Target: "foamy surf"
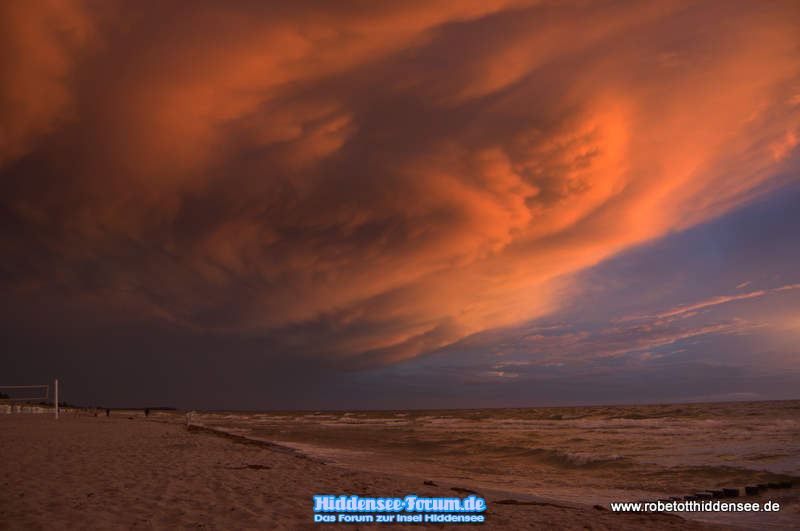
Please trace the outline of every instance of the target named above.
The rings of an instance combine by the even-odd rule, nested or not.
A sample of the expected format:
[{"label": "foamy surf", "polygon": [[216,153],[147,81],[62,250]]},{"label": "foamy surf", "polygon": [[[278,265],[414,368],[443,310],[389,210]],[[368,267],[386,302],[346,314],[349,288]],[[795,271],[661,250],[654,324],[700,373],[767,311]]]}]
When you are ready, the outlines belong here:
[{"label": "foamy surf", "polygon": [[[674,405],[438,411],[337,412],[232,414],[228,412],[195,414],[194,420],[210,428],[276,444],[323,461],[358,470],[405,475],[423,470],[433,480],[497,492],[521,499],[553,500],[571,504],[608,506],[611,501],[657,500],[685,496],[710,489],[737,488],[744,494],[744,486],[800,477],[800,401]],[[758,527],[764,524],[792,527],[799,519],[797,489],[759,493],[781,500],[783,511],[770,515],[687,513],[683,516],[722,523]]]}]

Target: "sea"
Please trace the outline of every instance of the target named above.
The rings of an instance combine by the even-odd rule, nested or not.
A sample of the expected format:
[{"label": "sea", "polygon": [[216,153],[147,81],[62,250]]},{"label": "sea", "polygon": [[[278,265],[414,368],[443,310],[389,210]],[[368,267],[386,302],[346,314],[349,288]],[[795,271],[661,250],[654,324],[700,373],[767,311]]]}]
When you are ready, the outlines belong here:
[{"label": "sea", "polygon": [[[604,505],[619,501],[653,501],[726,488],[740,489],[739,501],[779,502],[779,512],[743,513],[681,512],[678,516],[744,529],[800,529],[800,401],[749,402],[491,409],[382,411],[236,412],[194,412],[191,417],[192,424],[283,446],[313,458],[350,469],[410,476],[445,485],[457,485],[489,496],[584,506]],[[773,485],[745,498],[745,486]],[[337,495],[362,493],[319,493]]]}]

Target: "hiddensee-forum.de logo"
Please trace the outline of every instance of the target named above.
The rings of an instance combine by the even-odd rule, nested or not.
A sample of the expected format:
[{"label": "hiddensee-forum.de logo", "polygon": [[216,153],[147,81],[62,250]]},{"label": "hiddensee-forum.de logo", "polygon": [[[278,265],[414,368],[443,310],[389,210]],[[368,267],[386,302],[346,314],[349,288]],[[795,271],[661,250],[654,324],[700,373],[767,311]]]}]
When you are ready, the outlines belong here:
[{"label": "hiddensee-forum.de logo", "polygon": [[[315,495],[314,522],[484,522],[484,514],[460,514],[464,513],[481,513],[487,508],[484,499],[471,495],[463,499],[455,498],[421,498],[411,494],[403,498],[363,498],[353,495],[349,496]],[[396,513],[394,514],[353,514],[351,513]],[[399,514],[402,510],[410,514]]]}]

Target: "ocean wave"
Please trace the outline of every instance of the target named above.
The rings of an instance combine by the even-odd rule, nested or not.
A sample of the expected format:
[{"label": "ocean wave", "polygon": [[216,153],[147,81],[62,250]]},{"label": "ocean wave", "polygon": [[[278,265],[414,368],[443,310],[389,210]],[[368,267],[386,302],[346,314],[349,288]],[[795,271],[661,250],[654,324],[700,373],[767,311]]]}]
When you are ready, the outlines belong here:
[{"label": "ocean wave", "polygon": [[614,454],[593,454],[585,452],[571,452],[547,448],[519,446],[513,445],[494,445],[483,443],[475,443],[452,447],[450,454],[456,454],[460,453],[473,457],[492,458],[504,460],[523,461],[529,463],[544,464],[564,468],[600,468],[610,466],[616,467],[625,466],[631,462],[628,458]]}]

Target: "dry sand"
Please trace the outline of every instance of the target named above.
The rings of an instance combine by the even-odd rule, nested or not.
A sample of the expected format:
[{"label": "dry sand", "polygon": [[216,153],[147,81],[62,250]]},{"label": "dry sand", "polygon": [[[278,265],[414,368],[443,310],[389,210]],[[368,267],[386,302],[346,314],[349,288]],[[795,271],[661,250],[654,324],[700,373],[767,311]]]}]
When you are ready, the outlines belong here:
[{"label": "dry sand", "polygon": [[[387,524],[322,524],[313,522],[313,495],[358,495],[364,497],[405,497],[409,493],[429,497],[464,497],[451,490],[452,485],[424,486],[424,470],[417,479],[358,472],[196,430],[190,431],[173,416],[173,423],[164,422],[169,416],[147,418],[115,412],[110,418],[65,416],[57,421],[46,415],[0,415],[0,529],[212,528],[217,529],[309,529],[383,527],[401,527]],[[617,514],[595,509],[542,505],[499,505],[495,496],[487,495],[486,524],[406,524],[402,527],[449,529],[693,529],[723,529],[667,515]]]}]

